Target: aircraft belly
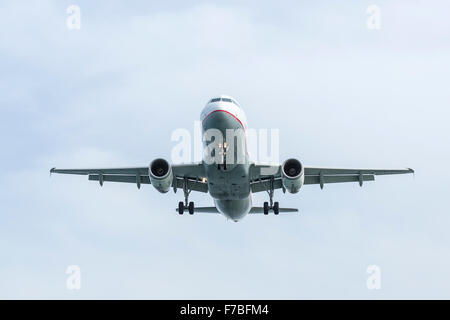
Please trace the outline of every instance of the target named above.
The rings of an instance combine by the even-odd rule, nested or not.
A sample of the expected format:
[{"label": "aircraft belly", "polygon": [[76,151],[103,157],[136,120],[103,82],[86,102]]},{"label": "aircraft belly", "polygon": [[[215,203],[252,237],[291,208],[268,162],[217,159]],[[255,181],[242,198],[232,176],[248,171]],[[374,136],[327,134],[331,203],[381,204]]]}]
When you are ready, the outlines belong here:
[{"label": "aircraft belly", "polygon": [[[217,209],[227,217],[236,221],[240,219],[250,211],[251,205],[249,167],[250,167],[246,146],[245,136],[244,139],[236,139],[234,156],[236,161],[232,163],[226,163],[226,166],[217,163],[209,164],[204,163],[206,175],[208,183],[208,191],[213,198]],[[216,129],[221,131],[225,141],[228,129],[241,130],[245,130],[242,123],[236,116],[226,112],[218,112],[213,113],[202,121],[203,131],[210,129]],[[237,152],[242,152],[243,158],[243,162],[237,162]]]},{"label": "aircraft belly", "polygon": [[208,180],[208,188],[209,192],[213,198],[223,200],[233,200],[244,199],[248,197],[250,193],[250,187],[248,171],[250,166],[246,165],[237,165],[231,170],[218,169],[217,165],[208,165],[206,168],[206,173]]},{"label": "aircraft belly", "polygon": [[[213,198],[221,200],[236,200],[248,198],[250,193],[249,168],[249,161],[246,152],[246,143],[245,138],[235,142],[237,149],[240,142],[239,148],[244,154],[243,163],[238,163],[236,157],[234,163],[226,163],[226,166],[215,163],[209,165],[205,163],[206,174],[208,182],[208,188],[209,192]],[[215,112],[205,119],[202,125],[204,131],[211,129],[221,130],[224,140],[226,140],[227,129],[244,130],[241,122],[234,116],[226,112]],[[239,152],[235,149],[235,156]]]},{"label": "aircraft belly", "polygon": [[215,200],[215,205],[219,212],[220,212],[225,216],[235,221],[237,221],[241,219],[250,211],[251,207],[251,200],[250,195],[248,198],[237,200]]}]

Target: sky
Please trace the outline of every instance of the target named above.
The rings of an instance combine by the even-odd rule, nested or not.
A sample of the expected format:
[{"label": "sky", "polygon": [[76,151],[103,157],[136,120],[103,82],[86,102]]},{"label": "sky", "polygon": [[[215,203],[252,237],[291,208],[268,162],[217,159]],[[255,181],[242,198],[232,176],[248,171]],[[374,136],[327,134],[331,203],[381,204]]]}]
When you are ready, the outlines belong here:
[{"label": "sky", "polygon": [[[316,299],[345,299],[450,298],[450,219],[448,190],[450,77],[450,26],[448,1],[218,1],[33,1],[1,1],[0,8],[0,129],[2,175],[0,189],[0,299]],[[299,215],[251,215],[236,224],[219,215],[178,215],[174,210],[183,193],[160,194],[149,184],[138,190],[135,185],[107,183],[102,187],[82,176],[49,175],[49,168],[146,166],[157,157],[169,158],[174,144],[170,134],[181,127],[192,131],[207,100],[218,94],[228,94],[239,101],[253,129],[280,129],[280,160],[295,156],[306,166],[381,168],[415,168],[415,175],[378,177],[361,188],[357,183],[302,187],[298,194],[274,193],[281,206],[299,208]],[[73,3],[81,9],[81,29],[71,31],[67,26],[67,8]],[[68,290],[66,269],[71,265],[80,266],[81,289]],[[368,266],[373,265],[380,267],[381,289],[368,289]],[[380,10],[380,30],[367,28],[368,6],[377,5]],[[199,206],[213,205],[211,197],[192,193],[190,198]],[[256,205],[268,200],[267,194],[259,193],[253,197]]]}]

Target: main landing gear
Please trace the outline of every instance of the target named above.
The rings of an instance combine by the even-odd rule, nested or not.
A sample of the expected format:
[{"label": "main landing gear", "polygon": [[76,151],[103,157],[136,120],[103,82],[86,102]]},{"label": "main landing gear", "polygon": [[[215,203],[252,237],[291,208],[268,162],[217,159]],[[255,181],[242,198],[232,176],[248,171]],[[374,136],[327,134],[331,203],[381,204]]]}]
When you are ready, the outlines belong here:
[{"label": "main landing gear", "polygon": [[184,204],[181,200],[178,205],[178,212],[181,216],[187,208],[190,215],[194,214],[194,202],[188,202],[188,198],[191,191],[191,190],[188,189],[187,184],[188,186],[188,182],[187,178],[184,178],[183,189],[185,201],[184,200]]},{"label": "main landing gear", "polygon": [[264,215],[268,215],[270,209],[271,210],[272,210],[276,216],[277,215],[279,214],[279,203],[277,202],[273,202],[274,188],[274,180],[272,177],[270,180],[270,187],[268,191],[269,199],[270,202],[264,202],[263,209]]}]

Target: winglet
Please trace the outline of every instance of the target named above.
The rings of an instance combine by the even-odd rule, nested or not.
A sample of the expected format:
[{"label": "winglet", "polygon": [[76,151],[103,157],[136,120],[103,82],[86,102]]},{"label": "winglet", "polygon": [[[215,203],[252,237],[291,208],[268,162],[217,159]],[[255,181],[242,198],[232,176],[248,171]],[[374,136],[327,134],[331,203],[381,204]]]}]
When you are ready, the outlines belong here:
[{"label": "winglet", "polygon": [[410,171],[409,172],[413,174],[413,178],[415,178],[415,171],[411,168],[406,168]]},{"label": "winglet", "polygon": [[50,177],[56,168],[54,167],[50,169]]}]

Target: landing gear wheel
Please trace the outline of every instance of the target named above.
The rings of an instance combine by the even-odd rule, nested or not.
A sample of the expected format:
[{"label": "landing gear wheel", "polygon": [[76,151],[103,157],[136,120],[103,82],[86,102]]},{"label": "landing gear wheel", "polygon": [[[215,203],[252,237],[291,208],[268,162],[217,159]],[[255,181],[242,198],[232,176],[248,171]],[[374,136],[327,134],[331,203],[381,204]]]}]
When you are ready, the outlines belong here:
[{"label": "landing gear wheel", "polygon": [[268,202],[264,202],[263,210],[264,214],[264,215],[268,215],[269,209],[269,207]]},{"label": "landing gear wheel", "polygon": [[188,210],[190,215],[194,214],[194,202],[189,202]]},{"label": "landing gear wheel", "polygon": [[278,215],[279,213],[279,204],[278,202],[274,202],[273,209],[275,215]]},{"label": "landing gear wheel", "polygon": [[179,202],[178,208],[179,214],[183,214],[185,209],[187,209],[190,215],[191,213],[191,216],[194,212],[194,204],[193,202],[189,202],[188,204],[188,198],[191,191],[191,190],[188,189],[188,179],[186,176],[183,181],[183,190],[185,202]]}]

